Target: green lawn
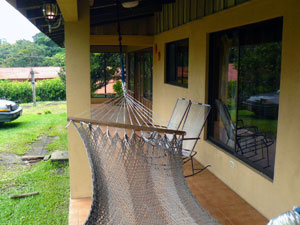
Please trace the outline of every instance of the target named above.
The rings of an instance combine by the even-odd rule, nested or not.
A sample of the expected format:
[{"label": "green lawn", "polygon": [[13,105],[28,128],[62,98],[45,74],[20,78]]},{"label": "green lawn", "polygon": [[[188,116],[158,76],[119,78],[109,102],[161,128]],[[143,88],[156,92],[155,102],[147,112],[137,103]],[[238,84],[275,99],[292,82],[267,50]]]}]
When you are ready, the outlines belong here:
[{"label": "green lawn", "polygon": [[[69,186],[69,179],[68,164],[55,164],[49,161],[37,163],[36,165],[15,171],[3,171],[4,169],[0,169],[1,174],[0,177],[0,224],[7,224],[20,225],[24,224],[29,225],[41,225],[45,224],[62,225],[68,225]],[[30,193],[31,192],[39,192],[39,195],[32,196],[18,199],[10,199],[11,195],[26,193]]]},{"label": "green lawn", "polygon": [[[259,131],[264,133],[269,137],[275,137],[277,133],[277,120],[271,119],[259,118],[255,116],[253,112],[246,110],[239,110],[239,115],[238,119],[243,121],[245,126],[254,126],[258,127]],[[235,110],[230,110],[231,117],[234,118],[235,118]]]},{"label": "green lawn", "polygon": [[11,152],[17,154],[25,154],[30,148],[30,143],[34,142],[37,138],[43,134],[50,136],[58,136],[59,138],[53,144],[46,146],[50,150],[67,150],[67,129],[65,129],[66,121],[66,102],[38,102],[36,107],[33,107],[31,103],[21,105],[23,108],[23,115],[16,120],[8,123],[0,124],[0,152]]}]

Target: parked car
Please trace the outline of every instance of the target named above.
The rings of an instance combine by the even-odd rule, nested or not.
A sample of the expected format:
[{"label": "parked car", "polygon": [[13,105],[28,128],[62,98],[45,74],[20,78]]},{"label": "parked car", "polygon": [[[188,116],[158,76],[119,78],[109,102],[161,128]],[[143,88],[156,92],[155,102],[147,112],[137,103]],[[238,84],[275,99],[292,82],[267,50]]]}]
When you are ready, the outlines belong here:
[{"label": "parked car", "polygon": [[261,117],[273,118],[277,118],[278,114],[279,99],[280,91],[279,89],[278,91],[270,93],[266,93],[258,95],[250,96],[247,100],[243,102],[248,110],[254,112],[256,116]]},{"label": "parked car", "polygon": [[0,123],[12,121],[16,119],[22,115],[22,107],[20,107],[16,102],[5,100],[1,100],[0,98]]}]

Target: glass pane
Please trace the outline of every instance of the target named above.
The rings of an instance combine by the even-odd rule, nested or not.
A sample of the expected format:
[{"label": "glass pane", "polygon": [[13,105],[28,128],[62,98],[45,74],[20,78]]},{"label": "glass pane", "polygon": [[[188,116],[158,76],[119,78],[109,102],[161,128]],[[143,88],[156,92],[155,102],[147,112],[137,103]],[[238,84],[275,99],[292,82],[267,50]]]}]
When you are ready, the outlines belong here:
[{"label": "glass pane", "polygon": [[188,86],[188,45],[187,47],[186,45],[185,50],[183,54],[183,84],[184,86]]},{"label": "glass pane", "polygon": [[129,78],[128,89],[132,91],[134,91],[134,79],[135,63],[135,57],[134,53],[130,53],[128,56],[129,62],[129,74],[128,72]]},{"label": "glass pane", "polygon": [[215,105],[214,116],[214,127],[213,135],[215,140],[227,146],[233,152],[235,148],[235,132],[237,97],[238,67],[238,55],[239,57],[238,41],[237,37],[233,37],[229,38],[225,33],[224,35],[218,36],[214,41],[215,50],[213,55],[215,56],[217,61],[215,61],[216,65],[214,69],[214,73],[215,79],[214,83],[215,89],[215,95],[213,101],[213,105]]},{"label": "glass pane", "polygon": [[149,52],[148,54],[148,52],[144,54],[144,97],[150,100],[152,100],[152,53]]},{"label": "glass pane", "polygon": [[[281,42],[273,42],[269,43],[240,46],[240,64],[239,87],[238,118],[238,119],[243,121],[245,126],[252,126],[257,128],[266,137],[267,141],[274,142],[267,148],[272,161],[270,170],[273,170],[276,144],[278,112],[280,88]],[[259,160],[262,155],[253,152],[246,155],[253,160],[256,160],[264,166],[266,164],[265,160]],[[251,146],[247,150],[251,151]]]},{"label": "glass pane", "polygon": [[210,66],[209,89],[209,103],[214,106],[211,113],[208,126],[209,138],[253,167],[258,169],[273,178],[275,159],[280,87],[282,23],[282,18],[276,19],[246,26],[216,33],[210,35]]},{"label": "glass pane", "polygon": [[177,83],[182,84],[183,76],[183,53],[179,47],[178,50],[176,52],[176,64],[177,76],[176,81],[177,79]]},{"label": "glass pane", "polygon": [[188,56],[189,40],[187,39],[186,39],[166,44],[166,82],[169,83],[186,87],[188,86]]}]

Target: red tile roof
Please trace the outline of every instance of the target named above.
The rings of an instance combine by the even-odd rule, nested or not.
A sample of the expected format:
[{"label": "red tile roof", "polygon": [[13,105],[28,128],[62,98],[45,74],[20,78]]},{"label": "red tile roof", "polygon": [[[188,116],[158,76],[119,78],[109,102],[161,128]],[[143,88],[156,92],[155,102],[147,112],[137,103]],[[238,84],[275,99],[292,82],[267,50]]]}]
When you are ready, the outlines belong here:
[{"label": "red tile roof", "polygon": [[237,81],[237,79],[238,71],[234,68],[234,64],[230,63],[229,65],[228,63],[228,81]]},{"label": "red tile roof", "polygon": [[0,68],[0,80],[8,79],[9,80],[17,80],[21,81],[23,80],[27,80],[31,78],[31,73],[30,75],[31,68],[33,69],[35,75],[35,79],[37,80],[50,79],[57,78],[60,67],[13,67],[15,68]]},{"label": "red tile roof", "polygon": [[[108,81],[106,87],[106,94],[113,94],[117,93],[113,90],[113,86],[117,81],[112,79]],[[95,94],[105,94],[105,87],[102,87],[102,88],[95,91]]]}]

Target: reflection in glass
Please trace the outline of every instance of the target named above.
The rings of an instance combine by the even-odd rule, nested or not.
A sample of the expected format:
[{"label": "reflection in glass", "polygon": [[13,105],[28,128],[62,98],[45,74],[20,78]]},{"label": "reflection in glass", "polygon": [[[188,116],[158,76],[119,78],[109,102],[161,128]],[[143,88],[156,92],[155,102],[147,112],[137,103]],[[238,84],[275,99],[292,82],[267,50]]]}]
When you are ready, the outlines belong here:
[{"label": "reflection in glass", "polygon": [[168,83],[186,87],[188,87],[188,58],[189,46],[189,42],[188,38],[183,40],[175,41],[176,42],[167,43],[166,48],[166,83]]},{"label": "reflection in glass", "polygon": [[143,96],[149,100],[152,101],[152,53],[148,52],[144,54],[144,81],[143,79],[144,85],[144,91]]},{"label": "reflection in glass", "polygon": [[135,57],[134,53],[129,53],[128,56],[129,65],[128,74],[129,76],[128,81],[129,79],[128,85],[128,89],[133,92],[134,92],[134,78],[135,80],[134,73],[135,61]]},{"label": "reflection in glass", "polygon": [[210,104],[214,105],[209,122],[208,130],[210,139],[226,149],[233,154],[237,155],[254,167],[273,177],[275,158],[280,88],[282,19],[276,19],[269,21],[216,33],[210,35],[210,63],[209,98]]}]

